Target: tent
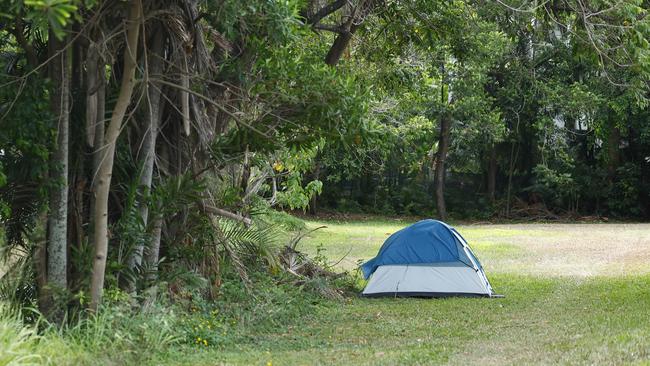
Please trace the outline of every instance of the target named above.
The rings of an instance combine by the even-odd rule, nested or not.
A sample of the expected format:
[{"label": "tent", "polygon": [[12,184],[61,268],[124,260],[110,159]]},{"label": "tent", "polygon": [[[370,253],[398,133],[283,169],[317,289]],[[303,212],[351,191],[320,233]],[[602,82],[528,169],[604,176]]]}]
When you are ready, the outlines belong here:
[{"label": "tent", "polygon": [[452,227],[440,221],[428,219],[420,221],[391,235],[382,246],[377,256],[361,266],[365,278],[369,280],[361,295],[368,297],[406,297],[410,296],[423,297],[472,296],[497,297],[494,293],[480,263],[469,247],[464,238]]}]

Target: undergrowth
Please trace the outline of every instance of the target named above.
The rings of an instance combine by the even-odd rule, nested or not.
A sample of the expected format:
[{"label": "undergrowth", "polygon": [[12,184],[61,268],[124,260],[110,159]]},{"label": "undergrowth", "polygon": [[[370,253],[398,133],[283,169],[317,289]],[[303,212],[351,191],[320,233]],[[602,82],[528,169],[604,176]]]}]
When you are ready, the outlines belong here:
[{"label": "undergrowth", "polygon": [[32,324],[26,323],[20,315],[11,312],[8,305],[2,305],[0,316],[0,366],[44,364],[58,365],[123,364],[149,363],[155,358],[176,349],[227,349],[242,343],[251,343],[251,334],[262,333],[271,333],[275,330],[296,324],[297,320],[315,313],[324,308],[335,306],[337,301],[323,297],[309,280],[298,287],[290,276],[283,274],[274,276],[261,272],[251,274],[251,284],[246,286],[232,274],[224,282],[217,300],[207,300],[199,296],[192,296],[172,303],[166,300],[145,309],[134,310],[125,304],[112,304],[103,308],[97,315],[89,315],[62,327],[42,323]]},{"label": "undergrowth", "polygon": [[323,289],[337,289],[340,293],[354,286],[353,276],[345,276],[333,280],[329,279],[299,277],[282,271],[274,273],[265,268],[248,272],[249,282],[243,282],[234,268],[226,268],[219,291],[213,299],[206,298],[203,288],[187,288],[171,293],[168,288],[159,287],[157,299],[146,306],[136,306],[126,294],[119,295],[116,288],[107,291],[114,300],[102,308],[96,315],[84,314],[62,326],[52,325],[33,312],[28,315],[12,312],[9,303],[0,304],[0,366],[44,364],[48,365],[149,364],[168,354],[198,351],[206,349],[223,350],[264,340],[255,338],[255,334],[273,334],[276,330],[298,325],[299,319],[305,319],[321,310],[336,306],[342,300],[328,297]]}]

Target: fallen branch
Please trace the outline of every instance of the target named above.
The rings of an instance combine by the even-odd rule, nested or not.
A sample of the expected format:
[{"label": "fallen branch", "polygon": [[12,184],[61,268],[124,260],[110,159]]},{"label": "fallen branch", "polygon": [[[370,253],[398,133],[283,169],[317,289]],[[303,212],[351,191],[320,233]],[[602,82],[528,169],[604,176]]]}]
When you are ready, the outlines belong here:
[{"label": "fallen branch", "polygon": [[252,225],[252,221],[251,219],[235,213],[225,210],[211,206],[204,206],[205,211],[209,212],[209,213],[229,218],[237,221],[242,222],[247,226],[248,226]]}]

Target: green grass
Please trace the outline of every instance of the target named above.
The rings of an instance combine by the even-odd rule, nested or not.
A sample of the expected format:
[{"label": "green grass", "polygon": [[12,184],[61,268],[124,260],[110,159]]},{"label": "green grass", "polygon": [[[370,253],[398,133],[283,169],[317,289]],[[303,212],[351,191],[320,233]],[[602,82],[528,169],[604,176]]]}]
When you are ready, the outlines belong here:
[{"label": "green grass", "polygon": [[[495,290],[507,296],[502,299],[367,299],[351,297],[341,301],[321,300],[279,287],[256,297],[257,304],[234,313],[240,320],[222,329],[233,334],[226,342],[209,347],[196,346],[181,342],[168,347],[157,348],[149,341],[148,356],[139,359],[139,364],[200,365],[320,365],[471,364],[650,364],[650,265],[650,225],[518,225],[457,226],[479,255]],[[327,225],[302,240],[297,249],[316,254],[319,250],[332,261],[348,256],[336,266],[353,270],[357,259],[370,259],[388,235],[409,223],[405,221],[373,220],[365,222],[307,222],[308,228]],[[126,359],[114,356],[64,335],[43,344],[64,344],[63,352],[80,352],[79,347],[87,351],[76,358],[88,364],[94,353],[103,354],[101,360],[113,360],[115,365]],[[140,342],[135,337],[132,345],[121,346],[131,352],[138,352]],[[53,364],[63,363],[66,357],[56,354]]]},{"label": "green grass", "polygon": [[206,362],[232,364],[339,364],[464,364],[533,364],[622,364],[648,360],[650,356],[650,324],[648,320],[650,276],[617,279],[597,278],[586,280],[565,279],[561,280],[501,274],[493,277],[493,284],[502,292],[507,294],[506,299],[352,299],[348,302],[319,308],[316,312],[301,317],[273,331],[258,333],[251,329],[249,341],[225,350],[181,353],[166,362],[191,365]]},{"label": "green grass", "polygon": [[[623,274],[605,270],[591,274],[565,272],[568,265],[588,266],[601,260],[601,255],[612,243],[608,232],[623,243],[634,242],[632,253],[643,253],[649,246],[647,225],[628,230],[618,225],[529,225],[461,226],[457,228],[468,240],[486,267],[494,288],[507,296],[503,299],[372,299],[352,298],[340,303],[325,302],[314,311],[291,320],[273,330],[257,331],[254,327],[243,331],[248,333],[247,341],[227,348],[188,355],[180,352],[166,362],[191,365],[206,362],[215,364],[332,365],[457,364],[650,364],[650,275],[631,266],[615,253],[608,253],[608,265],[616,264],[625,270]],[[315,254],[319,251],[334,262],[347,255],[337,266],[351,270],[358,259],[370,259],[388,235],[409,223],[402,221],[375,220],[366,222],[308,222],[308,227],[328,226],[311,234],[300,243],[299,249]],[[547,268],[541,272],[537,261],[542,261]]]}]

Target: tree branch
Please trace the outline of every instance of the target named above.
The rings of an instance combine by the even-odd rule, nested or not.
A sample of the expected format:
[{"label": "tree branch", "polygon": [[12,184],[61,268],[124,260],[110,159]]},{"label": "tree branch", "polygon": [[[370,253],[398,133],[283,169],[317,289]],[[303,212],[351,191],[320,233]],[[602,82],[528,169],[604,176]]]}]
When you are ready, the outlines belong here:
[{"label": "tree branch", "polygon": [[338,10],[348,3],[349,0],[337,0],[330,3],[322,8],[310,17],[307,17],[307,23],[313,26],[317,25],[318,22],[324,18]]},{"label": "tree branch", "polygon": [[252,220],[246,217],[216,207],[205,205],[204,208],[206,212],[220,216],[226,217],[238,221],[243,222],[247,226],[252,225]]},{"label": "tree branch", "polygon": [[316,24],[312,26],[313,29],[320,30],[328,31],[341,34],[342,33],[344,33],[344,29],[338,26],[325,24]]},{"label": "tree branch", "polygon": [[38,58],[34,48],[27,40],[24,35],[24,26],[21,16],[17,16],[15,21],[15,25],[14,29],[10,29],[10,32],[14,35],[19,45],[26,51],[27,58],[29,65],[33,68],[38,65]]}]

